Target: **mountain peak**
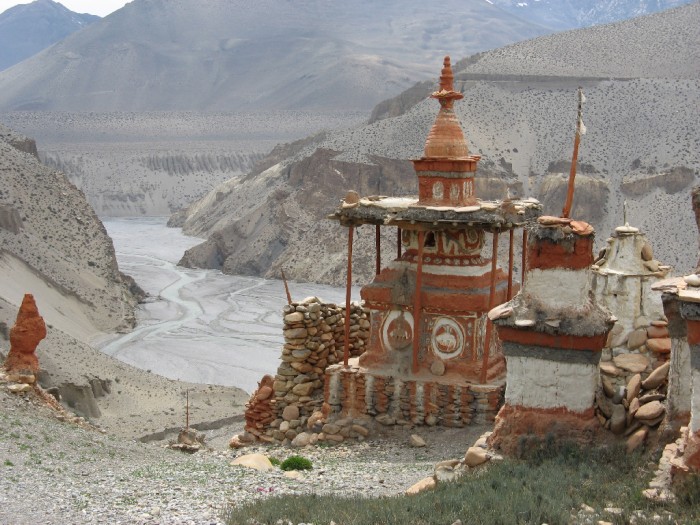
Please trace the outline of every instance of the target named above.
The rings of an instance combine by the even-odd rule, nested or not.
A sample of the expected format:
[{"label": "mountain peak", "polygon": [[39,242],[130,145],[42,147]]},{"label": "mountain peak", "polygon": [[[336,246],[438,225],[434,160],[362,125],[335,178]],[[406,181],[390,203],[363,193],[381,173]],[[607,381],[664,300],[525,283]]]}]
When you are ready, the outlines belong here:
[{"label": "mountain peak", "polygon": [[75,13],[59,3],[52,0],[36,0],[32,3],[16,5],[0,14],[0,70],[6,69],[32,56],[76,31],[101,18],[94,15]]}]

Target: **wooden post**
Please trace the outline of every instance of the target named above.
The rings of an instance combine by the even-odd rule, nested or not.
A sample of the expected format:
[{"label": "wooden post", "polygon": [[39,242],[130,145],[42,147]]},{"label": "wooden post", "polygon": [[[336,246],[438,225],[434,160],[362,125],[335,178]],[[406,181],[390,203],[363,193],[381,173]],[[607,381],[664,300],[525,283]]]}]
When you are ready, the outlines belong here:
[{"label": "wooden post", "polygon": [[513,282],[513,275],[514,253],[514,230],[512,227],[509,232],[509,262],[508,264],[509,268],[508,275],[508,279],[507,300],[510,300],[512,298]]},{"label": "wooden post", "polygon": [[348,258],[347,269],[346,292],[346,307],[344,333],[344,347],[343,358],[344,366],[348,368],[349,354],[350,320],[352,275],[352,255],[354,231],[354,227],[352,224],[349,228],[348,239]]},{"label": "wooden post", "polygon": [[582,106],[584,99],[582,88],[578,87],[578,104],[577,123],[576,127],[573,152],[567,191],[567,195],[564,207],[562,213],[562,217],[568,218],[570,214],[573,201],[578,152],[581,136],[585,131],[582,120]]},{"label": "wooden post", "polygon": [[526,271],[527,257],[528,232],[525,227],[523,230],[522,252],[521,259],[521,289],[524,288]]},{"label": "wooden post", "polygon": [[376,252],[375,275],[379,275],[381,268],[381,241],[380,226],[376,224],[375,229],[375,244]]},{"label": "wooden post", "polygon": [[284,270],[282,268],[281,270],[281,274],[283,281],[286,294],[288,302],[288,304],[292,304],[292,300],[287,281]]},{"label": "wooden post", "polygon": [[[489,305],[489,310],[494,307],[496,282],[496,274],[498,250],[498,240],[499,234],[498,230],[494,230],[492,234],[493,239],[492,248],[491,274],[490,278]],[[490,350],[490,342],[492,334],[493,326],[492,322],[486,316],[486,329],[484,341],[484,350],[483,355],[481,375],[480,379],[481,383],[485,383],[487,379],[488,365],[488,361]]]},{"label": "wooden post", "polygon": [[189,430],[189,389],[187,389],[186,392],[186,430]]},{"label": "wooden post", "polygon": [[425,232],[421,230],[418,233],[418,251],[417,260],[416,281],[414,295],[413,315],[414,321],[414,335],[412,353],[412,371],[415,375],[419,370],[418,356],[421,338],[421,333],[422,285],[423,259],[423,255]]},{"label": "wooden post", "polygon": [[402,235],[402,231],[401,228],[397,228],[397,259],[400,259],[402,254],[401,252],[402,250],[402,243],[401,239]]}]

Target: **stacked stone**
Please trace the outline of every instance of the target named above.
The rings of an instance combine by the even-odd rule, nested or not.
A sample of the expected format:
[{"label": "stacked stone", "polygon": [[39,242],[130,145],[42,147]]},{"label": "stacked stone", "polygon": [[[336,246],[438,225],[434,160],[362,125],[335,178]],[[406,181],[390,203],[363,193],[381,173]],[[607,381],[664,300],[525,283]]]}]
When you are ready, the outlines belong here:
[{"label": "stacked stone", "polygon": [[[295,302],[285,306],[283,310],[285,344],[282,349],[281,362],[274,377],[265,376],[246,407],[246,432],[232,439],[232,445],[245,444],[255,439],[268,442],[292,442],[299,433],[307,433],[309,417],[322,409],[325,375],[325,369],[342,359],[345,308],[331,303],[324,303],[316,297],[310,297],[300,302]],[[368,334],[368,311],[358,304],[352,303],[350,320],[351,347],[359,351],[364,347]],[[320,434],[319,429],[311,434]],[[355,432],[354,437],[363,434]]]},{"label": "stacked stone", "polygon": [[360,418],[369,416],[382,425],[420,425],[456,427],[463,427],[476,422],[483,423],[493,421],[502,402],[503,386],[459,384],[437,384],[429,381],[409,380],[399,377],[374,374],[355,365],[347,367],[337,365],[328,368],[326,372],[326,397],[328,404],[326,411],[329,420],[351,416]]},{"label": "stacked stone", "polygon": [[[353,357],[358,357],[364,353],[370,334],[370,310],[357,302],[351,303],[350,318],[350,333],[349,354]],[[344,348],[344,324],[337,325],[336,340],[340,348]],[[339,306],[339,312],[344,321],[346,313],[344,305]]]},{"label": "stacked stone", "polygon": [[[270,440],[269,436],[265,436],[265,431],[276,418],[276,412],[275,401],[272,397],[273,391],[273,379],[270,375],[265,375],[259,384],[257,389],[246,406],[245,418],[246,422],[245,431],[259,439],[266,441]],[[242,441],[250,441],[245,436]]]},{"label": "stacked stone", "polygon": [[624,341],[616,339],[621,334],[609,335],[606,350],[611,352],[602,357],[600,365],[601,375],[601,381],[611,385],[614,390],[624,389],[633,377],[637,374],[647,375],[668,361],[671,347],[671,341],[668,328],[668,322],[664,319],[660,319],[651,322],[647,328],[641,327],[627,333]]},{"label": "stacked stone", "polygon": [[623,435],[628,438],[627,447],[629,452],[643,444],[650,432],[655,430],[663,420],[666,414],[665,402],[667,393],[670,363],[666,362],[650,373],[639,367],[624,386],[619,386],[611,380],[611,376],[605,374],[602,378],[602,385],[596,395],[596,414],[601,424],[615,435]]}]

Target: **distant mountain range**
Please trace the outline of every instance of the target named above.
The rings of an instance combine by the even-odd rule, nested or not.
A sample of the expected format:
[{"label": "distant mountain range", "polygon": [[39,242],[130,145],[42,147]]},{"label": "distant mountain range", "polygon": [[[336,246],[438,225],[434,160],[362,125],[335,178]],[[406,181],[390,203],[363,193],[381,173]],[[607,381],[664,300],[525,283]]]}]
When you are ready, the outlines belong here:
[{"label": "distant mountain range", "polygon": [[79,14],[68,9],[61,4],[50,0],[36,0],[29,4],[20,4],[0,13],[0,70],[6,69],[28,58],[77,31],[100,19],[100,17],[89,14]]},{"label": "distant mountain range", "polygon": [[[624,22],[550,35],[472,56],[455,64],[455,83],[465,96],[456,106],[471,152],[482,155],[477,182],[477,195],[488,200],[512,195],[536,197],[543,202],[546,214],[561,214],[570,160],[576,112],[576,88],[583,85],[587,100],[583,113],[588,132],[581,141],[579,171],[573,215],[594,224],[600,244],[623,219],[623,203],[627,201],[628,221],[648,233],[659,260],[687,272],[697,260],[695,224],[689,201],[689,188],[698,181],[700,137],[700,3],[696,3]],[[224,183],[172,222],[184,225],[185,232],[209,239],[186,253],[181,262],[189,266],[221,268],[224,272],[276,276],[284,269],[288,278],[339,283],[343,280],[346,248],[343,228],[325,219],[350,188],[364,195],[395,195],[416,194],[416,177],[410,159],[421,158],[427,134],[437,114],[437,103],[426,96],[437,87],[435,81],[420,84],[377,107],[372,123],[360,128],[330,133],[274,151],[251,175]],[[371,258],[373,234],[360,231],[354,275],[360,280],[371,278],[374,268]],[[441,64],[437,61],[432,68],[437,75]]]},{"label": "distant mountain range", "polygon": [[[571,26],[531,22],[525,13],[486,0],[445,0],[438,5],[420,0],[355,0],[348,2],[337,0],[134,0],[123,8],[0,75],[0,110],[39,110],[90,111],[305,109],[367,109],[433,73],[425,65],[437,62],[444,53],[462,57]],[[663,4],[673,5],[679,0],[666,0]]]},{"label": "distant mountain range", "polygon": [[693,0],[543,0],[486,0],[521,18],[557,31],[568,29],[581,28],[610,23],[654,13],[686,4]]}]

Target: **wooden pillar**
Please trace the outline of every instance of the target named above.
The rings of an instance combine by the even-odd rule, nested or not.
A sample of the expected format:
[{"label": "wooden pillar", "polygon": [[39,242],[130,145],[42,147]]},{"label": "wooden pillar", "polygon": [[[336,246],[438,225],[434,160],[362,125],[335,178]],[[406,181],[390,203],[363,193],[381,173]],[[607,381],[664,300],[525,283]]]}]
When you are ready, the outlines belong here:
[{"label": "wooden pillar", "polygon": [[526,228],[523,228],[522,256],[521,269],[521,290],[524,285],[525,283],[527,256],[528,232]]},{"label": "wooden pillar", "polygon": [[423,252],[424,248],[425,232],[421,230],[418,233],[418,251],[417,260],[416,281],[414,295],[413,315],[414,321],[414,335],[412,353],[412,371],[415,375],[419,370],[419,366],[418,357],[421,338],[422,283],[423,261]]},{"label": "wooden pillar", "polygon": [[380,225],[375,225],[375,247],[376,251],[375,274],[379,275],[381,268],[381,242]]},{"label": "wooden pillar", "polygon": [[[489,310],[494,307],[496,282],[496,274],[498,250],[498,240],[499,234],[498,230],[494,230],[492,234],[493,239],[492,248],[491,274],[490,277]],[[481,375],[480,379],[481,383],[485,383],[487,379],[489,352],[490,354],[490,344],[493,328],[493,324],[486,316],[486,329],[484,341],[484,350],[483,355]]]},{"label": "wooden pillar", "polygon": [[401,228],[397,228],[397,259],[400,259],[402,254],[402,242],[401,238],[402,236],[402,232]]},{"label": "wooden pillar", "polygon": [[508,276],[507,300],[511,299],[513,295],[512,293],[513,285],[513,275],[514,253],[514,230],[512,227],[509,232],[509,257],[508,268],[509,266]]},{"label": "wooden pillar", "polygon": [[348,239],[348,258],[347,269],[346,292],[346,306],[344,332],[344,345],[343,358],[344,366],[348,367],[349,353],[350,323],[351,297],[352,275],[352,255],[354,231],[354,227],[352,224],[349,228]]}]

